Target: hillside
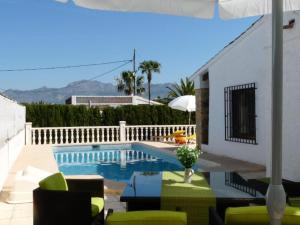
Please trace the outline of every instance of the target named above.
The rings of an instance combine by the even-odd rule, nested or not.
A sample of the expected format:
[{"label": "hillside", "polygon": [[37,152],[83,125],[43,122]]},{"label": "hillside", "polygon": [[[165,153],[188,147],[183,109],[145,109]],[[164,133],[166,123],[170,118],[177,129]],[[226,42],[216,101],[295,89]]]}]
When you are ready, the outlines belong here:
[{"label": "hillside", "polygon": [[[111,96],[122,95],[122,93],[118,92],[116,86],[110,83],[105,83],[98,81],[83,80],[74,82],[73,82],[64,87],[58,88],[54,88],[42,87],[37,89],[29,90],[16,90],[10,89],[4,92],[4,94],[20,103],[24,103],[39,102],[41,101],[49,103],[64,103],[66,99],[72,95],[96,95]],[[152,84],[151,89],[152,94],[152,98],[159,96],[163,97],[167,95],[168,91],[166,87],[171,85],[171,83],[164,83],[160,84]],[[149,96],[145,92],[144,97]],[[147,89],[145,84],[146,91]]]}]

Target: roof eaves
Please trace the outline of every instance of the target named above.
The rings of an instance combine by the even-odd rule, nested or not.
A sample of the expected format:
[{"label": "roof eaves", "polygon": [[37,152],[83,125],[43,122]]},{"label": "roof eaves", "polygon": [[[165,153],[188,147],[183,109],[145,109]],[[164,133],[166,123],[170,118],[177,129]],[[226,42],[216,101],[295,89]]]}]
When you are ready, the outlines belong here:
[{"label": "roof eaves", "polygon": [[17,103],[16,101],[8,96],[2,92],[0,92],[0,95],[5,98],[9,100]]},{"label": "roof eaves", "polygon": [[6,95],[2,92],[0,92],[0,96],[4,97],[5,99],[11,102],[19,105],[20,106],[25,108],[25,106],[17,102],[17,101]]},{"label": "roof eaves", "polygon": [[99,95],[98,96],[94,95],[72,95],[69,97],[102,97],[113,98],[117,98],[115,97],[120,98],[124,98],[133,97],[131,96],[123,95],[113,96]]}]

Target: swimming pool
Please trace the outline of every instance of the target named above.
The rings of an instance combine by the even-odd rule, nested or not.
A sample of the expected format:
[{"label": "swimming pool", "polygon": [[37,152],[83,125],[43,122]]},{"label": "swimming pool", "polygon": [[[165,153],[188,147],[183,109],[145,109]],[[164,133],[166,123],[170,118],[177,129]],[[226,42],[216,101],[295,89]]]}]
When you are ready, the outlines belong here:
[{"label": "swimming pool", "polygon": [[109,179],[122,182],[129,182],[129,180],[134,171],[142,171],[151,172],[168,171],[183,170],[182,166],[175,156],[157,150],[157,149],[141,144],[126,144],[122,145],[109,145],[65,147],[58,147],[54,148],[54,155],[60,171],[67,175],[79,175],[88,174],[93,175],[97,174]]}]

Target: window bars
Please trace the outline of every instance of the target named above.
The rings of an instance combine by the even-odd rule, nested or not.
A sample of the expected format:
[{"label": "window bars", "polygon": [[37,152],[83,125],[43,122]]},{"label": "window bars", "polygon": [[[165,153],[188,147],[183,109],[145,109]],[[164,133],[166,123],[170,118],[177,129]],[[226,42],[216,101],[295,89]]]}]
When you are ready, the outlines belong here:
[{"label": "window bars", "polygon": [[236,173],[229,172],[225,172],[225,185],[230,186],[245,193],[249,194],[252,196],[256,197],[257,193],[255,188],[251,185],[239,175]]},{"label": "window bars", "polygon": [[241,85],[226,87],[224,89],[225,115],[225,140],[229,141],[236,142],[251,144],[257,144],[256,139],[256,130],[255,97],[255,83],[250,83]]}]

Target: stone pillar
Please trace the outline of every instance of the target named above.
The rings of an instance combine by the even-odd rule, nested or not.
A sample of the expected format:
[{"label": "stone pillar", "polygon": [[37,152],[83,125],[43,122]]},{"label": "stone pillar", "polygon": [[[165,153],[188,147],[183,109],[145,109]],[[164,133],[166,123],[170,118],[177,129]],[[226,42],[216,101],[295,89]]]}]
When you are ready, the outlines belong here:
[{"label": "stone pillar", "polygon": [[200,89],[195,89],[196,103],[196,114],[195,112],[196,120],[196,144],[199,149],[201,149],[202,138],[201,137],[202,130],[201,125],[202,120],[201,113],[201,89],[199,88]]},{"label": "stone pillar", "polygon": [[31,145],[32,139],[32,131],[31,133],[32,127],[32,122],[26,122],[25,125],[25,145]]},{"label": "stone pillar", "polygon": [[208,144],[208,140],[209,138],[208,134],[209,130],[209,88],[205,87],[197,89],[195,89],[196,97],[196,140],[197,146],[201,148],[201,144]]},{"label": "stone pillar", "polygon": [[205,88],[201,88],[201,138],[202,144],[208,144],[209,140],[209,135],[208,137],[209,131],[209,88],[203,87]]},{"label": "stone pillar", "polygon": [[120,142],[125,142],[126,140],[126,128],[125,130],[126,125],[126,121],[119,121],[120,131]]}]

